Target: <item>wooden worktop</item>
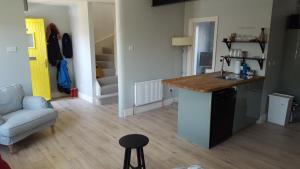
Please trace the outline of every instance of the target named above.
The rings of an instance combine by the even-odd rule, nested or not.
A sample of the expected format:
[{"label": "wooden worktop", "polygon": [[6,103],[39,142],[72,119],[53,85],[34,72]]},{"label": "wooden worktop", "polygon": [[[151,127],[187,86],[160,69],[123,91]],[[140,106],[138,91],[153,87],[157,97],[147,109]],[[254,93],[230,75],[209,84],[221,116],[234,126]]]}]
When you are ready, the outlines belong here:
[{"label": "wooden worktop", "polygon": [[259,76],[254,76],[253,78],[245,80],[227,80],[219,78],[216,78],[221,74],[218,72],[214,73],[212,73],[201,75],[190,76],[171,79],[163,80],[163,84],[173,87],[175,87],[194,91],[199,92],[207,93],[208,92],[212,92],[229,88],[236,86],[254,82],[265,79],[265,77]]}]

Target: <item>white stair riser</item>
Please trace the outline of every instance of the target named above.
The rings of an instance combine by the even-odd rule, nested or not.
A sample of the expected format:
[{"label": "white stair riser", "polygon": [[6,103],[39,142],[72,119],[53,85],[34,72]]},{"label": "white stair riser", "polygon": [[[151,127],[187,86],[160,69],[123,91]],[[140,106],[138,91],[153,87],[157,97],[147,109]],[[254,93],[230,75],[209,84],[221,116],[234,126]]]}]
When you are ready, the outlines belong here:
[{"label": "white stair riser", "polygon": [[100,83],[100,87],[101,86],[112,84],[117,84],[118,82],[118,77],[116,76],[109,76],[111,77],[107,77],[99,78],[98,81]]},{"label": "white stair riser", "polygon": [[114,55],[106,54],[102,54],[100,55],[96,55],[96,61],[109,61],[114,62]]},{"label": "white stair riser", "polygon": [[117,100],[118,86],[118,78],[116,75],[116,73],[114,61],[114,49],[113,49],[105,47],[102,48],[103,54],[96,55],[96,65],[102,68],[104,77],[98,79],[98,81],[101,87],[101,97],[104,97],[100,99],[101,103],[102,104],[106,102],[110,103],[113,101],[110,99]]},{"label": "white stair riser", "polygon": [[118,85],[116,84],[112,85],[108,85],[104,86],[101,87],[101,95],[106,95],[116,93],[118,92]]},{"label": "white stair riser", "polygon": [[96,61],[96,65],[102,68],[102,69],[111,68],[115,68],[115,66],[113,62],[107,61]]},{"label": "white stair riser", "polygon": [[101,105],[110,104],[114,103],[118,103],[118,95],[114,96],[104,98],[100,98],[100,101]]},{"label": "white stair riser", "polygon": [[105,47],[103,47],[102,50],[103,53],[106,54],[114,54],[114,49]]},{"label": "white stair riser", "polygon": [[113,76],[117,75],[116,74],[116,73],[115,69],[102,69],[103,71],[104,77]]}]

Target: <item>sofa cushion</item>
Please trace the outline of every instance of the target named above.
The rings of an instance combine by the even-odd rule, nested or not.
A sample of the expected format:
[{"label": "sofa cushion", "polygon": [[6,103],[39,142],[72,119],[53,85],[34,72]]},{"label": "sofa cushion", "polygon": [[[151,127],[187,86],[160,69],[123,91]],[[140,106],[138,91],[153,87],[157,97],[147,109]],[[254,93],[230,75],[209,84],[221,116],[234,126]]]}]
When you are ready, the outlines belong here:
[{"label": "sofa cushion", "polygon": [[25,95],[21,85],[11,85],[11,86],[0,88],[0,115],[5,115],[5,114],[19,110],[23,108],[22,102]]},{"label": "sofa cushion", "polygon": [[47,108],[51,108],[49,106],[49,104],[43,97],[35,96],[25,96],[23,100],[23,109],[35,110]]},{"label": "sofa cushion", "polygon": [[12,137],[25,132],[39,126],[44,124],[45,123],[50,121],[54,121],[57,117],[57,113],[55,110],[51,109],[30,110],[27,110],[23,109],[25,110],[21,110],[11,113],[10,113],[2,117],[7,121],[4,124],[0,125],[0,135],[7,137]]}]

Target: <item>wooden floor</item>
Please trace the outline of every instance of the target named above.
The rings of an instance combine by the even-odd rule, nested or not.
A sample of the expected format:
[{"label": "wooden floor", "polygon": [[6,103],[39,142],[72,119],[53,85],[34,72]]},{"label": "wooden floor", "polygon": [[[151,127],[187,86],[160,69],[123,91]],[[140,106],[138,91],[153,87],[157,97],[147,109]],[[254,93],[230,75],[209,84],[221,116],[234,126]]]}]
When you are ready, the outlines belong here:
[{"label": "wooden floor", "polygon": [[119,146],[118,141],[121,136],[131,133],[141,133],[147,135],[150,139],[150,143],[145,149],[146,164],[148,169],[171,169],[177,167],[186,167],[192,164],[200,164],[207,169],[296,169],[300,168],[300,126],[299,124],[283,128],[267,124],[253,126],[241,132],[219,146],[211,150],[206,150],[186,142],[176,136],[176,129],[177,113],[176,109],[172,107],[168,107],[123,119],[117,118],[117,105],[110,105],[102,106],[92,105],[79,99],[65,99],[52,102],[54,106],[59,112],[59,118],[57,122],[55,135],[51,134],[50,129],[31,136],[15,145],[19,151],[16,155],[9,155],[6,147],[0,146],[0,152],[3,158],[11,165],[13,169],[121,169],[122,167],[124,150]]}]

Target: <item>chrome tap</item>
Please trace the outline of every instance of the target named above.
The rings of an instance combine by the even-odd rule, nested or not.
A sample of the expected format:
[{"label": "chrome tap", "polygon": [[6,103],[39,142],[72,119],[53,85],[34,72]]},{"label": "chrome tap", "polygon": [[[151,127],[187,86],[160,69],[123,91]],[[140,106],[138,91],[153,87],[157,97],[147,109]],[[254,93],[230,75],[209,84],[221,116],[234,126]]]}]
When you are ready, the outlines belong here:
[{"label": "chrome tap", "polygon": [[224,62],[225,58],[223,58],[219,61],[222,62],[222,66],[221,69],[220,74],[223,79],[224,75]]}]

